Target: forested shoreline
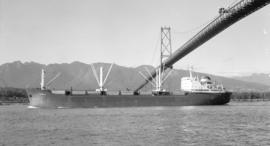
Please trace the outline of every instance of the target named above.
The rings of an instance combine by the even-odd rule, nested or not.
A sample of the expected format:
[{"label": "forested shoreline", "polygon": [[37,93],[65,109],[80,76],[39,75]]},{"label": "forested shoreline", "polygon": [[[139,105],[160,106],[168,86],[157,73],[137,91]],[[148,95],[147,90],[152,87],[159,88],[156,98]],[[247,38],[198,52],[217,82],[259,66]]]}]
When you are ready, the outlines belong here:
[{"label": "forested shoreline", "polygon": [[232,100],[235,101],[269,101],[270,99],[270,92],[233,92],[232,96],[231,97]]},{"label": "forested shoreline", "polygon": [[3,103],[28,103],[29,101],[27,97],[27,94],[25,89],[9,87],[4,87],[0,88],[0,104]]}]

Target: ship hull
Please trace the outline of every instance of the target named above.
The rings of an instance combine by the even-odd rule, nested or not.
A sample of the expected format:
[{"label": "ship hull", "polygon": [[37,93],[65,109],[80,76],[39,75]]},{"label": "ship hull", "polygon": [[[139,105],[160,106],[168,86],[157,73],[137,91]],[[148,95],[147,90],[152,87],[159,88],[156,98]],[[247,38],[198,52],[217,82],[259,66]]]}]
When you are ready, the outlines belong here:
[{"label": "ship hull", "polygon": [[98,95],[94,94],[86,95],[74,95],[54,94],[49,90],[32,89],[28,89],[27,92],[30,103],[29,102],[30,106],[48,108],[84,108],[107,107],[131,107],[154,106],[181,106],[204,105],[222,105],[228,103],[230,100],[231,92],[215,93],[187,93],[180,95],[161,95],[157,96],[149,95]]}]

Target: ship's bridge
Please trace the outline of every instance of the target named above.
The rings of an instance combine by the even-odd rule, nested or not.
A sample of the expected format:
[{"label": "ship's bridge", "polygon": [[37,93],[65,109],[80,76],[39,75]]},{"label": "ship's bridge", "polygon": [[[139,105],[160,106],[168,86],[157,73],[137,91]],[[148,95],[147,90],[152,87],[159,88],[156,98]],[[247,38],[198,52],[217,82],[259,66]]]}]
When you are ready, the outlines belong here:
[{"label": "ship's bridge", "polygon": [[202,76],[200,81],[202,85],[203,84],[212,84],[211,78],[208,76]]},{"label": "ship's bridge", "polygon": [[198,77],[194,77],[190,76],[191,77],[185,77],[181,78],[181,90],[187,92],[203,92],[201,91],[210,92],[223,92],[224,90],[223,85],[221,84],[212,83],[211,78],[207,76],[202,76],[200,80],[199,79]]},{"label": "ship's bridge", "polygon": [[200,90],[201,88],[201,84],[199,80],[197,79],[199,78],[188,77],[184,77],[182,78],[181,79],[181,88],[184,92],[185,91]]}]

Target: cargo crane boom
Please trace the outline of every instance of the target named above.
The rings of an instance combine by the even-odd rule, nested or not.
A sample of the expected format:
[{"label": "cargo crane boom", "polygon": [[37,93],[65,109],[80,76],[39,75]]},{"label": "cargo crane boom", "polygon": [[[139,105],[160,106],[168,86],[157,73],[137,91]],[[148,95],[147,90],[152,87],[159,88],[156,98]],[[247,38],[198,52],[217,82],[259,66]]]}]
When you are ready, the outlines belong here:
[{"label": "cargo crane boom", "polygon": [[[222,8],[220,9],[219,10],[220,15],[206,26],[193,37],[189,40],[187,42],[174,52],[172,54],[169,58],[164,61],[164,67],[163,71],[168,68],[172,67],[172,65],[185,56],[194,50],[198,47],[206,42],[233,24],[252,13],[269,4],[270,0],[242,0],[231,7],[227,9]],[[150,81],[156,76],[156,71],[153,71],[149,77],[133,92],[137,93],[142,88]]]}]

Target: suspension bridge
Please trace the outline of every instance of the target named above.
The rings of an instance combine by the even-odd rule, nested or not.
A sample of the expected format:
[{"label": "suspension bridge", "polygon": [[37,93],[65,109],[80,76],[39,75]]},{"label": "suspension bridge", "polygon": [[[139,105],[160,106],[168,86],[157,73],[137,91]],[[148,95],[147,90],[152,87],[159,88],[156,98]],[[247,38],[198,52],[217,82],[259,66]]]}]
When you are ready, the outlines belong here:
[{"label": "suspension bridge", "polygon": [[142,88],[150,81],[157,76],[158,72],[156,71],[160,68],[161,71],[165,71],[168,68],[172,68],[173,64],[175,63],[203,44],[235,23],[251,14],[256,11],[269,4],[270,0],[242,0],[231,6],[227,8],[220,8],[219,11],[219,16],[217,17],[211,22],[207,25],[189,40],[185,43],[162,62],[160,66],[159,66],[147,77],[146,78],[144,82],[138,86],[138,87],[134,92],[136,93]]}]

